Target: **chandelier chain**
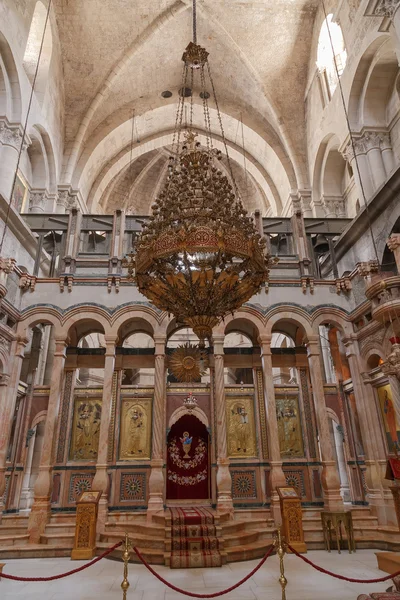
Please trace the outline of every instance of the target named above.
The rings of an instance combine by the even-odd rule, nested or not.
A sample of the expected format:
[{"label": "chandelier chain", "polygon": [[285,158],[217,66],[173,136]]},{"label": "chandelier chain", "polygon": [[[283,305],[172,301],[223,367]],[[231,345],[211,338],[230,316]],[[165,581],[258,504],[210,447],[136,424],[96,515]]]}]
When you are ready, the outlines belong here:
[{"label": "chandelier chain", "polygon": [[193,125],[193,98],[194,78],[194,70],[192,69],[190,69],[191,73],[190,82],[190,88],[191,92],[190,99],[190,129],[192,129]]},{"label": "chandelier chain", "polygon": [[211,83],[217,114],[219,124],[221,131],[223,143],[226,154],[228,165],[229,170],[235,191],[239,199],[240,196],[237,184],[233,174],[233,171],[228,150],[227,144],[221,116],[219,106],[218,100],[216,94],[214,83],[212,76],[209,62],[207,62],[207,66],[209,77]]},{"label": "chandelier chain", "polygon": [[196,0],[193,0],[193,9],[192,13],[193,27],[193,43],[197,45],[197,9]]},{"label": "chandelier chain", "polygon": [[[172,148],[172,153],[175,158],[176,154],[177,156],[179,143],[177,145],[178,124],[181,108],[181,104],[183,100],[182,94],[181,96],[180,94],[178,104],[178,108],[176,113],[174,131],[173,135]],[[185,81],[186,69],[186,65],[184,64],[182,69],[181,86],[180,90],[183,90]]]},{"label": "chandelier chain", "polygon": [[201,69],[200,73],[201,83],[202,97],[203,109],[204,119],[206,134],[206,140],[207,150],[210,150],[210,144],[211,132],[210,125],[208,104],[206,96],[205,79],[204,69]]}]

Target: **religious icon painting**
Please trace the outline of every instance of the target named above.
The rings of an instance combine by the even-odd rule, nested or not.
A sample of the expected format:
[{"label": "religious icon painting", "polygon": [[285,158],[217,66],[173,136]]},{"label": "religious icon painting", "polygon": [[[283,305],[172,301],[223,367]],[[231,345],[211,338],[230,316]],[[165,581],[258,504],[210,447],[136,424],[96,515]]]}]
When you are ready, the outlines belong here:
[{"label": "religious icon painting", "polygon": [[27,205],[28,201],[28,184],[23,176],[20,171],[17,172],[12,198],[12,205],[18,213],[27,212],[29,207]]},{"label": "religious icon painting", "polygon": [[400,450],[400,430],[395,411],[391,388],[390,385],[385,385],[377,388],[377,392],[387,441],[389,452],[394,452],[395,449]]},{"label": "religious icon painting", "polygon": [[298,457],[304,457],[304,450],[303,439],[300,415],[298,400],[297,396],[286,396],[282,398],[276,397],[276,408],[278,427],[278,433],[281,457],[283,458]]},{"label": "religious icon painting", "polygon": [[227,413],[228,454],[232,457],[255,457],[257,454],[257,449],[254,417],[253,398],[249,397],[245,398],[232,398],[228,397],[226,401]]},{"label": "religious icon painting", "polygon": [[70,460],[93,460],[97,459],[100,429],[101,409],[102,402],[101,399],[76,398],[75,400],[70,453]]},{"label": "religious icon painting", "polygon": [[121,410],[120,435],[120,445],[119,460],[126,460],[150,459],[151,437],[151,398],[145,399],[123,399]]}]

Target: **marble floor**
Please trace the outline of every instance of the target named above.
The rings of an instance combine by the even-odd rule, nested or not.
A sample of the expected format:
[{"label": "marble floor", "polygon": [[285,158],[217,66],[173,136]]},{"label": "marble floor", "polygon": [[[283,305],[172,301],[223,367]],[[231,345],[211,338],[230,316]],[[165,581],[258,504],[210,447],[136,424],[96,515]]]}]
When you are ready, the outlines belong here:
[{"label": "marble floor", "polygon": [[[20,583],[7,581],[3,578],[0,582],[0,600],[122,600],[121,582],[122,578],[122,563],[104,559],[92,567],[68,578],[47,583]],[[287,600],[356,600],[358,594],[386,590],[390,583],[368,585],[347,583],[319,573],[291,554],[285,558],[287,582]],[[259,561],[255,560],[226,565],[221,568],[173,570],[160,566],[155,567],[158,573],[176,586],[202,594],[212,593],[231,586],[251,571]],[[317,564],[336,572],[356,578],[374,578],[384,576],[383,572],[378,570],[374,550],[360,550],[350,556],[346,551],[341,554],[318,551],[309,552],[307,556]],[[277,582],[279,574],[277,556],[272,556],[251,579],[234,591],[222,597],[228,600],[281,600],[280,586]],[[141,565],[130,564],[129,569],[130,588],[128,592],[128,600],[173,600],[188,598],[167,588]],[[3,572],[16,575],[37,577],[58,574],[77,567],[82,563],[78,561],[71,562],[68,558],[43,559],[2,560],[6,565]]]}]

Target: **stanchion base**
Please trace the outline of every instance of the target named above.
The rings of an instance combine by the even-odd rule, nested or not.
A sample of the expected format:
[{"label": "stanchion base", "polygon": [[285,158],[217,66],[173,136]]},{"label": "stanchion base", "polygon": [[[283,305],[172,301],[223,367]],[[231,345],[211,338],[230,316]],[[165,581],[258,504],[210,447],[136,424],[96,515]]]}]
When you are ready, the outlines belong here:
[{"label": "stanchion base", "polygon": [[3,570],[3,568],[5,565],[5,563],[0,563],[0,582],[1,580],[1,574]]},{"label": "stanchion base", "polygon": [[90,560],[95,557],[96,553],[96,548],[87,548],[77,549],[73,548],[71,554],[71,560]]}]

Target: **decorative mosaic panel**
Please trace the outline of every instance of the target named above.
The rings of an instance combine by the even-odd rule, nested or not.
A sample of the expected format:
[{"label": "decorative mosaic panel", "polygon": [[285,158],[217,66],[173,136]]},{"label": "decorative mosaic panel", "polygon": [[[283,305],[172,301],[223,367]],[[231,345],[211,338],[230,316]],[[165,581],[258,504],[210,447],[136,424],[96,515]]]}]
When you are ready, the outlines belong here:
[{"label": "decorative mosaic panel", "polygon": [[262,369],[257,369],[257,391],[258,403],[260,418],[261,440],[262,450],[262,454],[264,459],[268,458],[268,445],[267,441],[266,420],[266,413],[264,396],[263,375]]},{"label": "decorative mosaic panel", "polygon": [[120,483],[120,501],[146,501],[146,473],[142,472],[136,472],[134,473],[122,473]]},{"label": "decorative mosaic panel", "polygon": [[88,474],[72,474],[70,480],[69,486],[68,501],[70,503],[76,503],[76,502],[84,491],[87,491],[91,489],[92,482],[94,478],[94,474]]},{"label": "decorative mosaic panel", "polygon": [[5,489],[2,500],[3,505],[6,506],[9,490],[11,480],[11,476],[6,476],[5,479]]},{"label": "decorative mosaic panel", "polygon": [[305,484],[304,479],[304,475],[303,471],[285,471],[285,476],[287,485],[295,488],[297,492],[300,497],[305,497],[306,495]]},{"label": "decorative mosaic panel", "polygon": [[112,391],[111,414],[109,430],[108,443],[108,461],[109,463],[113,462],[114,453],[115,433],[115,425],[116,405],[117,393],[120,381],[121,381],[121,373],[114,372],[112,382]]},{"label": "decorative mosaic panel", "polygon": [[74,371],[68,370],[65,374],[64,387],[60,414],[59,433],[59,437],[57,447],[57,453],[56,462],[60,463],[64,462],[65,445],[68,426],[68,418],[71,395],[73,384],[73,379]]},{"label": "decorative mosaic panel", "polygon": [[313,415],[313,408],[311,402],[311,400],[308,383],[308,374],[306,368],[300,368],[300,381],[303,403],[303,407],[306,424],[307,436],[309,455],[312,459],[317,457],[317,452],[315,440],[315,433],[316,429],[314,424]]},{"label": "decorative mosaic panel", "polygon": [[255,471],[231,471],[232,483],[232,495],[233,499],[256,499],[257,497],[256,481],[255,476]]}]

